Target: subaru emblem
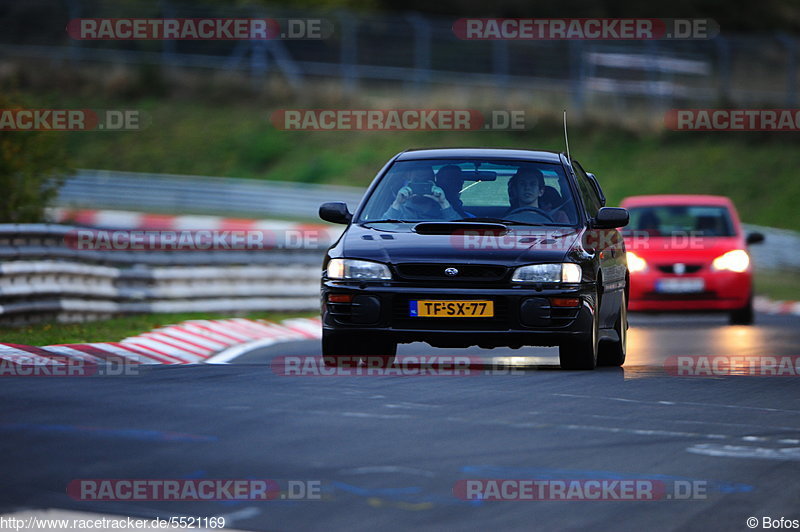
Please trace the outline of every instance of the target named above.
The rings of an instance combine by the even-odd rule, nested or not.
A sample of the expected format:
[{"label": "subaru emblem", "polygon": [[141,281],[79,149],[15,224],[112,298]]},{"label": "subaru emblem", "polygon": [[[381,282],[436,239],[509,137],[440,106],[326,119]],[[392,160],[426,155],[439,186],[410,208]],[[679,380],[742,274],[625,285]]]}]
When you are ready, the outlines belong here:
[{"label": "subaru emblem", "polygon": [[678,275],[683,275],[686,271],[686,265],[682,263],[678,263],[674,264],[673,269],[674,273]]},{"label": "subaru emblem", "polygon": [[460,271],[456,268],[451,267],[444,269],[444,273],[449,276],[456,276],[459,272]]}]

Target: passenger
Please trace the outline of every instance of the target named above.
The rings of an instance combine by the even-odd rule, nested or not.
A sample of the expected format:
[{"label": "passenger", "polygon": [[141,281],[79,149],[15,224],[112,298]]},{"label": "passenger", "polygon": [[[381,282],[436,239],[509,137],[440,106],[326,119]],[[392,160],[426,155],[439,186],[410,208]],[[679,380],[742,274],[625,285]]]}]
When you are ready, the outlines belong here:
[{"label": "passenger", "polygon": [[463,209],[463,203],[460,197],[460,194],[463,187],[464,181],[463,173],[460,167],[453,165],[447,165],[439,169],[436,175],[436,183],[444,192],[446,198],[454,209],[462,218],[475,217]]},{"label": "passenger", "polygon": [[[392,219],[416,221],[431,220],[454,220],[462,217],[452,206],[448,200],[443,189],[436,185],[433,170],[429,167],[418,167],[410,169],[410,181],[399,190],[393,203],[383,215],[384,219]],[[427,189],[424,194],[414,193],[417,188]]]},{"label": "passenger", "polygon": [[550,186],[545,186],[542,194],[539,200],[541,207],[553,218],[554,222],[566,224],[570,223],[569,218],[565,212],[561,208],[564,202],[563,199],[555,188]]}]

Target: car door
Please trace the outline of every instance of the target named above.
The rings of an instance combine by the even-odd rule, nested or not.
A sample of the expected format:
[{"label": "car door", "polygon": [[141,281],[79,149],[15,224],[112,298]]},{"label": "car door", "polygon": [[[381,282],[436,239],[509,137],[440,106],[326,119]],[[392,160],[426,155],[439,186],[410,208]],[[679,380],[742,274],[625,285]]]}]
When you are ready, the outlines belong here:
[{"label": "car door", "polygon": [[[609,328],[614,327],[620,308],[625,287],[625,256],[624,245],[621,234],[617,229],[596,229],[591,227],[587,230],[586,247],[592,247],[598,256],[601,279],[601,290],[598,296],[600,300],[598,316],[600,328]],[[577,161],[573,161],[573,168],[587,218],[591,220],[595,217],[602,206],[602,202],[598,193],[586,173]]]}]

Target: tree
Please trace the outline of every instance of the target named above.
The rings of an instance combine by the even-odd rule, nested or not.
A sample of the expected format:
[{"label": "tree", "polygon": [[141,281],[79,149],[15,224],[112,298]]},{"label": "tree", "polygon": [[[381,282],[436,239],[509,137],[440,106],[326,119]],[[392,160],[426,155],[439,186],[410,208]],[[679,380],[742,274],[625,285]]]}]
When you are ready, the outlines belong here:
[{"label": "tree", "polygon": [[[70,170],[66,153],[65,135],[71,133],[58,131],[13,131],[0,128],[0,223],[28,223],[44,221],[44,210],[48,203],[55,195],[64,177]],[[0,96],[0,113],[23,107],[17,97],[12,104],[10,97]]]}]

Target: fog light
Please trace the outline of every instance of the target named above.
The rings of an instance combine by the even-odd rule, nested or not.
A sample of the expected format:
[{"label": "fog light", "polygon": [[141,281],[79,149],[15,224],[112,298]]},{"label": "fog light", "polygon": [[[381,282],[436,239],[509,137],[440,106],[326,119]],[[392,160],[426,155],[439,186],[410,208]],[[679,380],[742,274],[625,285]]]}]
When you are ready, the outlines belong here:
[{"label": "fog light", "polygon": [[327,298],[328,302],[333,303],[351,303],[353,298],[352,294],[328,294]]},{"label": "fog light", "polygon": [[580,305],[580,298],[550,298],[551,305],[554,307],[576,307]]}]

